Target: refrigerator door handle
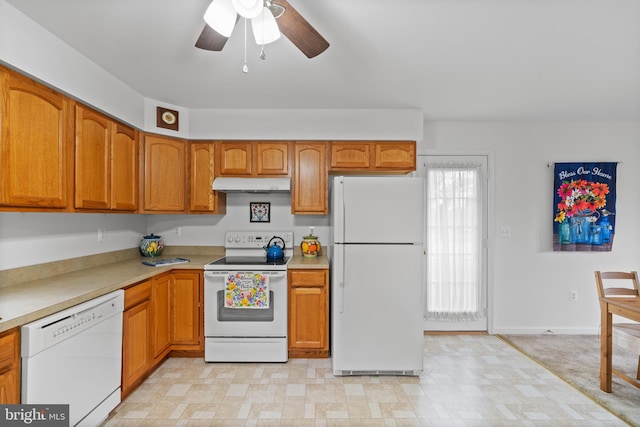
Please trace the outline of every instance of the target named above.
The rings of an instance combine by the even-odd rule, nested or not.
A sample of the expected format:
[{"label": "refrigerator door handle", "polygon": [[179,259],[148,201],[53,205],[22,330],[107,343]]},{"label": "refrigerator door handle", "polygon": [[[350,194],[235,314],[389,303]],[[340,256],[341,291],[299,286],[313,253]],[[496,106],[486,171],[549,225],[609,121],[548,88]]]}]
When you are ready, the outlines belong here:
[{"label": "refrigerator door handle", "polygon": [[345,259],[345,254],[344,245],[336,245],[335,249],[337,253],[335,258],[337,262],[335,267],[338,274],[339,281],[338,288],[338,312],[343,314],[344,310],[344,289],[346,280],[345,279],[346,274],[345,267],[346,264]]},{"label": "refrigerator door handle", "polygon": [[336,243],[345,243],[345,218],[346,212],[344,192],[345,191],[344,182],[344,176],[335,177],[335,183],[334,187],[335,195],[335,212],[334,235]]}]

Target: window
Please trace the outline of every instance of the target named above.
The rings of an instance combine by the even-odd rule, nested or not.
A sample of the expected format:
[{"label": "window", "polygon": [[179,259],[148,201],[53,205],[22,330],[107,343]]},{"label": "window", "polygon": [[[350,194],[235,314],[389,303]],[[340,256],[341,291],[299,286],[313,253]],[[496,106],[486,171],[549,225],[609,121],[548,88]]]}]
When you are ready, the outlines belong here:
[{"label": "window", "polygon": [[487,166],[479,163],[445,162],[428,162],[426,169],[426,250],[427,256],[425,278],[425,316],[426,320],[474,321],[486,317],[484,306],[484,257],[483,252],[485,191],[483,172]]}]

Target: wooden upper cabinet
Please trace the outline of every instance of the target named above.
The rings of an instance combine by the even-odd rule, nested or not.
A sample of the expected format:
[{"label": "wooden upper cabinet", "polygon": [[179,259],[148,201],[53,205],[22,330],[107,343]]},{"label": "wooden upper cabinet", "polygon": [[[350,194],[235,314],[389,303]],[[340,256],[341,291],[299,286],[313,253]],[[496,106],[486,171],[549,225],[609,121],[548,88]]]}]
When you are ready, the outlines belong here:
[{"label": "wooden upper cabinet", "polygon": [[144,138],[143,172],[144,190],[144,196],[143,208],[145,212],[171,212],[176,213],[185,211],[186,144],[186,140],[147,134]]},{"label": "wooden upper cabinet", "polygon": [[76,105],[76,114],[75,169],[75,208],[108,209],[110,204],[110,121],[107,117],[81,105]]},{"label": "wooden upper cabinet", "polygon": [[61,94],[12,71],[0,67],[0,108],[1,112],[0,157],[1,184],[0,191],[0,204],[13,207],[71,209],[70,202],[73,175],[73,101]]},{"label": "wooden upper cabinet", "polygon": [[115,210],[124,211],[135,211],[138,207],[138,199],[139,177],[138,169],[139,155],[139,147],[138,132],[134,129],[116,122],[113,127],[114,128],[111,141],[111,208]]},{"label": "wooden upper cabinet", "polygon": [[136,131],[82,105],[76,105],[75,177],[75,209],[86,209],[132,211],[137,210],[138,180],[138,140]]},{"label": "wooden upper cabinet", "polygon": [[374,166],[377,170],[384,169],[388,169],[412,171],[416,170],[416,142],[391,142],[387,143],[383,142],[378,142],[374,144]]},{"label": "wooden upper cabinet", "polygon": [[267,175],[273,176],[276,175],[282,175],[287,176],[289,173],[289,143],[285,142],[261,142],[253,144],[255,152],[255,171],[258,176]]},{"label": "wooden upper cabinet", "polygon": [[371,165],[370,156],[370,143],[366,142],[351,143],[333,142],[331,145],[331,170],[346,169],[369,169]]},{"label": "wooden upper cabinet", "polygon": [[286,142],[235,141],[221,141],[219,144],[219,152],[218,156],[219,161],[218,176],[289,176],[289,149],[290,143]]},{"label": "wooden upper cabinet", "polygon": [[294,166],[292,184],[292,207],[291,212],[294,214],[324,214],[328,213],[328,178],[326,156],[327,158],[327,144],[322,142],[296,142],[294,145]]},{"label": "wooden upper cabinet", "polygon": [[231,175],[251,175],[252,171],[252,157],[251,142],[220,142],[219,145],[220,150],[218,155],[219,163],[218,174],[222,176]]},{"label": "wooden upper cabinet", "polygon": [[340,172],[410,172],[416,170],[416,143],[413,141],[369,141],[339,142],[335,141],[331,143],[331,171]]},{"label": "wooden upper cabinet", "polygon": [[212,191],[212,184],[214,177],[214,162],[215,146],[213,142],[190,142],[190,188],[189,211],[196,213],[225,213],[226,209],[226,194]]}]

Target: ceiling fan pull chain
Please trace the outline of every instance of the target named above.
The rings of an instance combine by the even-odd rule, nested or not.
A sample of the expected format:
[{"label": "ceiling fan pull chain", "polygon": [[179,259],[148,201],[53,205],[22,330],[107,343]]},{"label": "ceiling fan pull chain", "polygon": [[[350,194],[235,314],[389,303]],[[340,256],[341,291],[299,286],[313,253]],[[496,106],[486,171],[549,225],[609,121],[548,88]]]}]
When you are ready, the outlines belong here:
[{"label": "ceiling fan pull chain", "polygon": [[244,18],[244,64],[242,69],[243,73],[247,74],[249,70],[248,71],[247,60],[247,20],[248,19]]},{"label": "ceiling fan pull chain", "polygon": [[[265,26],[263,21],[263,25],[261,27],[261,49],[260,56],[259,56],[261,60],[266,60],[266,55],[264,51],[264,45],[265,35],[264,37],[265,30]],[[264,3],[267,8],[267,4],[271,2],[267,0]]]}]

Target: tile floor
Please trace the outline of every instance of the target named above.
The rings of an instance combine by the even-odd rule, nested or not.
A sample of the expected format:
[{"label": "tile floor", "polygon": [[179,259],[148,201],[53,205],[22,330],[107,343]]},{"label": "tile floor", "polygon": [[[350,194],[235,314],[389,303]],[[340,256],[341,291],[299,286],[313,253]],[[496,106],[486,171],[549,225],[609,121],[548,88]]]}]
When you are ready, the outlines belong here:
[{"label": "tile floor", "polygon": [[205,363],[201,359],[173,358],[167,360],[133,393],[119,405],[103,426],[283,426],[294,427],[317,426],[439,426],[623,426],[627,425],[587,397],[496,337],[483,335],[425,335],[424,352],[424,373],[419,377],[333,377],[330,359],[293,359],[284,364]]}]

